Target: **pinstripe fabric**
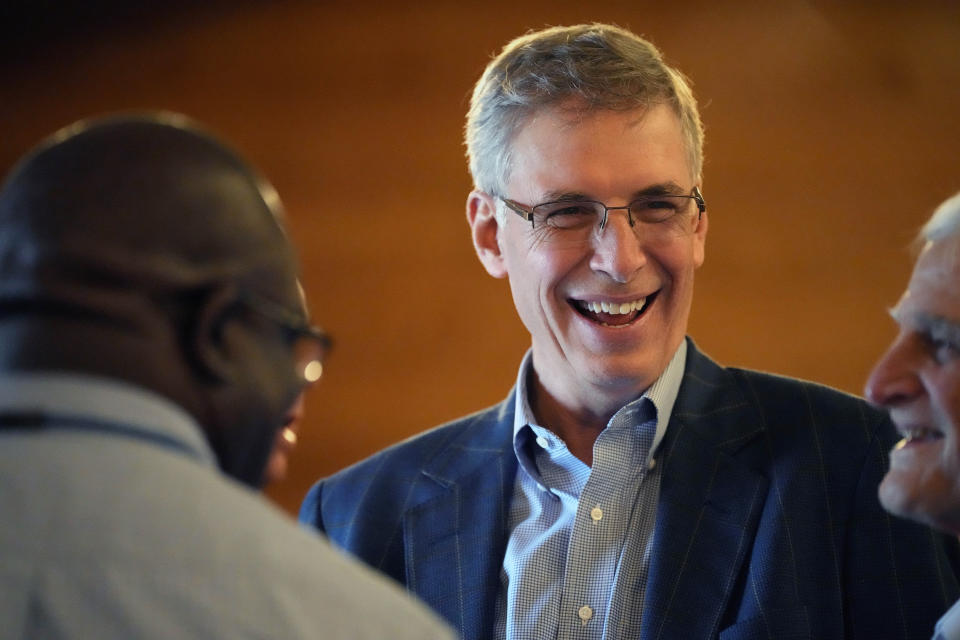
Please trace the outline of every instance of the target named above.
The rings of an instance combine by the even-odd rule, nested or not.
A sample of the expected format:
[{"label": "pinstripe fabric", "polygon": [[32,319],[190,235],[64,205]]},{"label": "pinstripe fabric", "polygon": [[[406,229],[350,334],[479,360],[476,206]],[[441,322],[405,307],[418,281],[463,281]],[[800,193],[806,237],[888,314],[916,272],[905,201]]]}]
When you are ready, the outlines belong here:
[{"label": "pinstripe fabric", "polygon": [[497,638],[516,640],[566,639],[607,640],[638,637],[661,473],[654,463],[655,444],[662,440],[682,378],[687,344],[682,343],[659,379],[644,395],[618,410],[594,444],[592,468],[573,456],[560,438],[546,428],[537,424],[530,408],[527,381],[532,359],[529,351],[521,365],[518,377],[514,426],[514,450],[522,470],[517,476],[508,521],[510,534],[502,569],[497,611]]},{"label": "pinstripe fabric", "polygon": [[[887,453],[898,438],[887,417],[857,398],[812,383],[717,365],[689,342],[684,375],[663,441],[656,448],[657,467],[661,475],[640,640],[757,639],[930,640],[936,620],[960,597],[957,579],[958,541],[884,512],[876,497],[877,485],[888,467]],[[455,626],[465,640],[489,640],[495,636],[497,601],[510,530],[508,522],[520,468],[514,451],[515,391],[493,407],[420,434],[314,485],[304,502],[300,518],[326,532],[332,541],[403,584]]]}]

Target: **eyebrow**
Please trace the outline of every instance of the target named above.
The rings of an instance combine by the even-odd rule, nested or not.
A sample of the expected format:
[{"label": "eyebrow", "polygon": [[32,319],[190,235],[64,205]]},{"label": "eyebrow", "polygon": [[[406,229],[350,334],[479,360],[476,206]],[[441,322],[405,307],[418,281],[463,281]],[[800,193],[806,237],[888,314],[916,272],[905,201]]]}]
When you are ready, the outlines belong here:
[{"label": "eyebrow", "polygon": [[[629,200],[631,201],[649,196],[666,195],[687,195],[683,190],[681,186],[671,180],[666,182],[650,185],[640,190],[634,192]],[[581,192],[561,191],[551,191],[544,193],[542,203],[555,202],[585,200],[597,201],[595,197],[586,194]]]},{"label": "eyebrow", "polygon": [[678,183],[671,181],[652,185],[634,193],[633,199],[645,196],[656,195],[687,195]]},{"label": "eyebrow", "polygon": [[960,346],[960,322],[952,320],[940,315],[923,312],[912,312],[908,314],[903,313],[899,308],[895,307],[889,311],[892,318],[899,324],[908,326],[913,329],[927,333],[932,339]]}]

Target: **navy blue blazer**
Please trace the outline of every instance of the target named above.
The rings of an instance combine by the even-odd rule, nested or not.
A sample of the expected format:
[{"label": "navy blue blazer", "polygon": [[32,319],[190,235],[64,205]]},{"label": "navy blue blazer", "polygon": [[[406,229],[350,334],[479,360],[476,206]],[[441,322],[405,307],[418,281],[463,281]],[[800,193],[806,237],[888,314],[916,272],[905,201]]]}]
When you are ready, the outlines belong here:
[{"label": "navy blue blazer", "polygon": [[[757,372],[719,367],[690,342],[683,380],[665,438],[657,455],[663,472],[641,633],[641,639],[854,638],[930,638],[935,621],[960,595],[957,578],[957,541],[883,512],[875,493],[887,466],[887,453],[898,437],[885,415],[855,397],[818,385]],[[491,638],[501,568],[507,541],[507,514],[518,466],[512,447],[514,393],[501,404],[411,438],[314,485],[301,508],[300,519],[324,531],[331,541],[402,583],[446,619],[468,640]]]}]

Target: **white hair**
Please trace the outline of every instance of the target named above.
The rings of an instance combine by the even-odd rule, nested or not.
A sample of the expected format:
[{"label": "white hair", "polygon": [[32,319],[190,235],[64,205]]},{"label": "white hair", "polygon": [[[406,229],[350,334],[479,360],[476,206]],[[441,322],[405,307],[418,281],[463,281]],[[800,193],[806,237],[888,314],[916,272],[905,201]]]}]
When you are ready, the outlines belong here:
[{"label": "white hair", "polygon": [[[611,25],[595,23],[545,29],[529,33],[510,42],[489,64],[474,88],[465,131],[465,138],[472,176],[476,188],[492,195],[502,195],[511,169],[511,145],[516,134],[538,109],[577,99],[588,109],[625,110],[667,104],[679,118],[693,179],[699,179],[703,162],[703,128],[689,82],[679,71],[667,65],[658,49],[650,42],[624,29]],[[498,220],[504,213],[498,206]]]},{"label": "white hair", "polygon": [[960,233],[960,193],[957,193],[942,203],[934,212],[922,228],[920,234],[920,240],[924,243],[932,242]]}]

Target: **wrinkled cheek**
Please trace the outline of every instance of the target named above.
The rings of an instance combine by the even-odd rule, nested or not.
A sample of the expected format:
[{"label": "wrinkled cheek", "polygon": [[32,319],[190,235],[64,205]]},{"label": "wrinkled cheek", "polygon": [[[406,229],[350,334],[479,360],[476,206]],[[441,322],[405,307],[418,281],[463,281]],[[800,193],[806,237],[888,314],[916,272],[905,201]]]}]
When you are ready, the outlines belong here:
[{"label": "wrinkled cheek", "polygon": [[960,467],[960,374],[950,375],[946,383],[949,388],[950,394],[946,396],[942,409],[937,412],[939,420],[944,427],[948,427],[949,430],[958,441],[956,444],[957,450],[954,455],[954,460],[958,467]]},{"label": "wrinkled cheek", "polygon": [[923,477],[913,468],[907,469],[895,467],[889,470],[882,481],[878,490],[878,496],[883,507],[888,511],[899,516],[917,519],[925,514],[930,505],[924,505],[925,500],[931,497],[930,492],[931,487],[925,485]]},{"label": "wrinkled cheek", "polygon": [[549,254],[533,256],[510,273],[510,286],[514,305],[524,324],[531,333],[544,326],[551,330],[556,330],[559,326],[568,322],[565,317],[570,309],[563,292],[565,290],[564,283],[575,271],[576,264],[572,265],[560,255]]},{"label": "wrinkled cheek", "polygon": [[953,530],[953,523],[960,521],[960,474],[942,464],[932,465],[926,467],[904,466],[891,468],[883,479],[878,490],[879,500],[884,508],[895,515],[919,521],[941,529],[947,528]]}]

